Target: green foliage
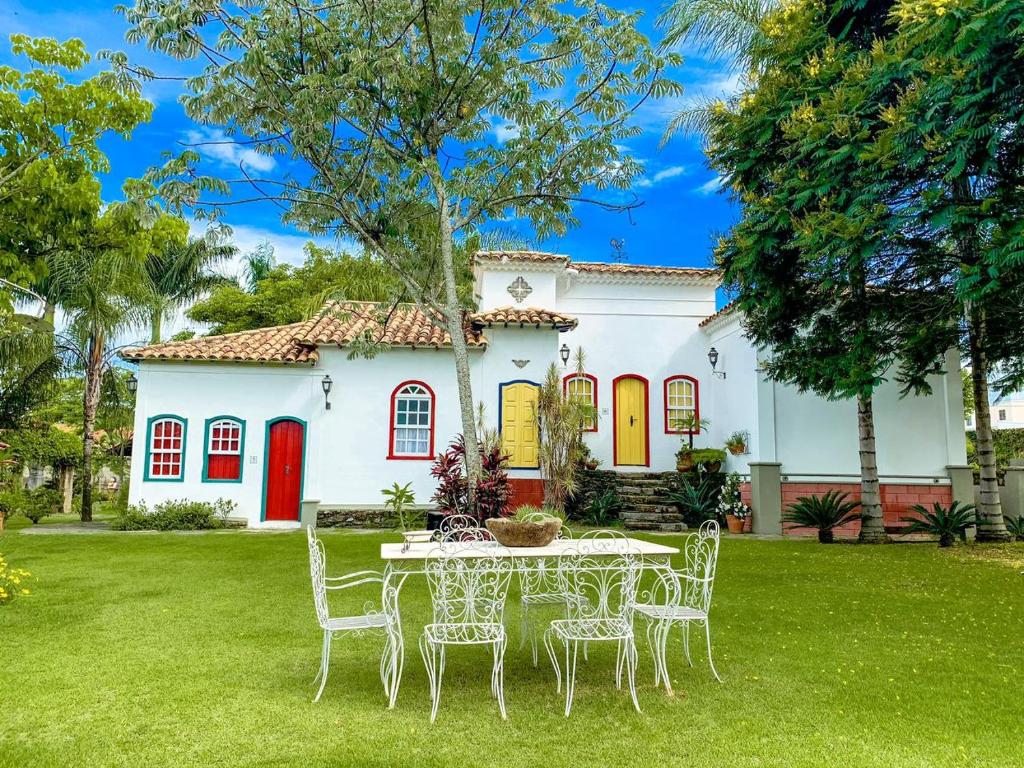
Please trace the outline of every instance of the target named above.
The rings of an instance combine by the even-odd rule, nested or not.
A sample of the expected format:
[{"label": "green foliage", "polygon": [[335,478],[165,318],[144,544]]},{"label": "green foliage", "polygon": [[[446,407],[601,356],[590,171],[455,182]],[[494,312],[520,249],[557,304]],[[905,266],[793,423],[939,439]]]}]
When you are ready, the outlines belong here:
[{"label": "green foliage", "polygon": [[726,459],[726,454],[724,450],[711,448],[705,448],[685,451],[690,457],[695,467],[699,468],[709,464],[724,463]]},{"label": "green foliage", "polygon": [[742,454],[748,452],[748,441],[749,437],[747,432],[743,431],[735,431],[729,436],[725,442],[725,449],[735,454]]},{"label": "green foliage", "polygon": [[749,516],[751,512],[750,507],[743,503],[741,497],[741,479],[738,473],[734,472],[728,475],[722,488],[717,509],[720,518],[730,515],[743,519]]},{"label": "green foliage", "polygon": [[59,512],[62,499],[61,493],[54,489],[43,486],[33,490],[22,492],[22,505],[20,513],[35,525],[44,517]]},{"label": "green foliage", "polygon": [[585,524],[601,527],[607,527],[614,524],[618,521],[623,504],[617,493],[613,490],[609,490],[594,497],[586,506],[583,512],[582,520]]},{"label": "green foliage", "polygon": [[[993,440],[997,465],[1001,470],[1008,467],[1012,459],[1024,459],[1024,428],[1005,429],[993,430]],[[967,432],[968,447],[967,456],[969,464],[978,465],[978,460],[976,444],[977,436],[975,431]]]},{"label": "green foliage", "polygon": [[412,483],[410,482],[403,485],[394,482],[391,488],[382,489],[381,493],[385,498],[385,506],[390,522],[394,520],[403,532],[422,526],[424,515],[408,508],[415,504],[415,495],[411,489]]},{"label": "green foliage", "polygon": [[[549,367],[539,393],[538,404],[538,416],[540,424],[540,440],[539,455],[541,471],[544,481],[544,496],[546,504],[564,511],[566,499],[576,493],[578,473],[585,455],[584,451],[583,430],[588,423],[597,416],[591,402],[569,396],[564,392],[561,374],[553,362]],[[583,371],[583,354],[581,350],[577,352],[578,371]]]},{"label": "green foliage", "polygon": [[683,517],[684,521],[689,528],[697,528],[705,521],[719,518],[717,509],[722,485],[715,475],[701,474],[683,477],[677,490],[668,493],[668,498],[677,506]]},{"label": "green foliage", "polygon": [[818,538],[821,543],[831,543],[834,538],[833,529],[854,521],[860,518],[860,514],[855,511],[860,505],[860,501],[846,501],[848,493],[831,490],[820,496],[798,497],[797,502],[789,506],[783,514],[783,520],[791,528],[813,528],[818,530]]},{"label": "green foliage", "polygon": [[280,265],[260,266],[250,276],[254,282],[247,291],[235,283],[217,286],[208,297],[197,302],[185,314],[194,321],[212,325],[210,334],[219,334],[298,322],[320,307],[326,298],[360,301],[387,301],[399,292],[399,283],[386,266],[376,259],[333,252],[310,243],[306,247],[306,259],[302,266]]},{"label": "green foliage", "polygon": [[62,43],[50,38],[32,38],[18,34],[10,36],[12,53],[28,64],[23,71],[10,64],[0,67],[0,276],[29,286],[46,275],[45,256],[56,248],[76,244],[88,231],[90,222],[101,209],[100,185],[94,174],[109,171],[109,163],[99,144],[106,135],[114,133],[127,138],[137,125],[150,119],[152,104],[142,97],[133,79],[103,71],[83,79],[82,73],[90,67],[90,58],[81,40],[72,39]]},{"label": "green foliage", "polygon": [[945,507],[939,502],[934,502],[932,511],[919,503],[911,507],[918,517],[902,517],[901,520],[908,523],[905,531],[913,533],[928,533],[938,537],[940,547],[950,547],[957,536],[964,538],[966,529],[977,524],[976,510],[974,504],[963,504],[954,500],[949,507]]},{"label": "green foliage", "polygon": [[521,505],[514,510],[510,518],[518,522],[543,522],[547,520],[554,519],[564,520],[564,516],[562,512],[553,506],[545,505],[541,507],[534,505]]},{"label": "green foliage", "polygon": [[182,530],[205,530],[223,528],[226,524],[226,520],[234,511],[237,505],[231,501],[220,499],[212,503],[193,501],[182,499],[166,501],[156,505],[151,513],[145,504],[130,506],[118,515],[110,525],[115,530],[155,530],[159,531]]},{"label": "green foliage", "polygon": [[960,372],[961,378],[963,397],[964,419],[966,422],[975,413],[975,400],[971,374],[968,370],[961,368]]},{"label": "green foliage", "polygon": [[53,467],[57,469],[77,466],[81,459],[81,437],[66,430],[50,426],[40,429],[31,429],[9,430],[4,433],[3,440],[10,446],[0,453],[3,457],[15,460],[19,467]]},{"label": "green foliage", "polygon": [[1018,541],[1024,541],[1024,516],[1011,517],[1007,516],[1006,521],[1007,528],[1011,535]]}]

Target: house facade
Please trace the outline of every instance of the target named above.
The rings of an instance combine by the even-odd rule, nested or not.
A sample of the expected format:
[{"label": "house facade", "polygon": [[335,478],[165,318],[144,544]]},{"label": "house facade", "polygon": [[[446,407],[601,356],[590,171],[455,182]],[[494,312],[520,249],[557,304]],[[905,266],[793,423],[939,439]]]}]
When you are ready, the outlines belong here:
[{"label": "house facade", "polygon": [[[488,425],[500,431],[518,500],[536,499],[541,486],[535,406],[539,385],[552,362],[560,366],[566,391],[593,401],[597,416],[584,438],[603,469],[634,474],[672,470],[688,416],[711,421],[693,436],[695,447],[720,447],[734,431],[747,434],[747,454],[729,455],[725,469],[745,476],[758,530],[779,531],[782,504],[820,486],[857,488],[859,473],[855,403],[826,401],[765,379],[758,369],[758,352],[743,335],[742,317],[735,311],[715,311],[715,270],[581,262],[557,254],[517,251],[477,253],[473,271],[479,309],[466,320],[473,392]],[[427,504],[435,488],[430,463],[461,430],[453,360],[448,335],[415,307],[402,306],[385,318],[375,304],[330,305],[309,322],[126,350],[125,359],[139,364],[135,432],[140,438],[132,468],[131,501],[154,504],[167,499],[232,500],[251,526],[290,525],[323,509],[360,510],[381,506],[381,488],[411,482],[418,502]],[[951,376],[934,377],[932,396],[900,398],[896,385],[883,385],[875,399],[878,458],[888,515],[898,516],[911,502],[952,499],[966,460],[958,361],[950,359]],[[352,357],[352,345],[369,337],[381,351],[372,357]],[[580,376],[562,351],[584,350],[584,373]],[[713,347],[718,355],[713,369],[708,356]]]}]

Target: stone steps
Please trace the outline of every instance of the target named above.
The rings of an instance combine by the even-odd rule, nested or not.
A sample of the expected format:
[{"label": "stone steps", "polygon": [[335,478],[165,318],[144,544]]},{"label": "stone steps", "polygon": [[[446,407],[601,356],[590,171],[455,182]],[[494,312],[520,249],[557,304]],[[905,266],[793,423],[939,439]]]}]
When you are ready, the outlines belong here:
[{"label": "stone steps", "polygon": [[668,498],[675,477],[674,473],[616,473],[613,479],[614,490],[624,504],[620,516],[625,527],[632,530],[660,530],[673,531],[686,530],[681,515]]}]

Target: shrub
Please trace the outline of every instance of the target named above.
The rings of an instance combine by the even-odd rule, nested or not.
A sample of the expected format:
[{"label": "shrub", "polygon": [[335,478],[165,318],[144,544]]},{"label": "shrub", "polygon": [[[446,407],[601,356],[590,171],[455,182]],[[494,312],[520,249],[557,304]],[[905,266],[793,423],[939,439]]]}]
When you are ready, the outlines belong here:
[{"label": "shrub", "polygon": [[[997,468],[1004,469],[1008,466],[1011,459],[1019,459],[1024,458],[1024,428],[993,429],[993,440],[996,457]],[[976,432],[970,430],[967,434],[968,454],[968,463],[974,465],[978,464],[976,441]]]},{"label": "shrub", "polygon": [[25,493],[23,506],[19,511],[35,525],[44,517],[56,513],[61,508],[62,496],[60,492],[51,488],[41,487]]},{"label": "shrub", "polygon": [[741,480],[739,474],[734,472],[728,475],[721,492],[717,510],[720,516],[732,515],[743,520],[750,514],[750,508],[741,501]]},{"label": "shrub", "polygon": [[465,471],[465,446],[461,435],[434,461],[430,474],[440,482],[431,500],[437,505],[439,512],[446,515],[457,514],[470,514],[481,520],[506,515],[511,497],[511,490],[506,469],[507,457],[502,454],[498,444],[488,445],[481,453],[483,475],[476,488],[476,510],[470,510],[468,496],[469,486]]},{"label": "shrub", "polygon": [[515,520],[521,522],[538,522],[552,518],[564,520],[563,516],[557,508],[545,505],[542,508],[535,505],[520,505],[513,513],[511,517]]},{"label": "shrub", "polygon": [[678,490],[669,493],[668,497],[679,509],[688,528],[697,528],[705,521],[718,518],[717,508],[720,495],[721,485],[714,475],[699,475],[696,479],[688,477],[683,479]]},{"label": "shrub", "polygon": [[14,568],[9,565],[2,554],[0,554],[0,605],[7,604],[17,597],[30,595],[30,591],[27,586],[27,582],[31,575],[27,570]]},{"label": "shrub", "polygon": [[783,521],[790,524],[790,529],[804,527],[817,529],[819,542],[825,544],[834,542],[833,529],[858,519],[861,515],[853,510],[860,506],[860,501],[846,501],[847,493],[833,490],[821,496],[798,497],[797,502],[789,507],[783,515]]},{"label": "shrub", "polygon": [[709,464],[721,464],[725,462],[726,458],[726,453],[723,449],[707,448],[691,450],[690,453],[691,458],[695,467],[699,467]]},{"label": "shrub", "polygon": [[118,515],[112,523],[112,528],[116,530],[155,530],[159,531],[182,530],[206,530],[222,528],[226,523],[226,518],[236,509],[236,503],[221,498],[213,503],[183,500],[164,501],[156,506],[151,513],[145,504],[132,505]]},{"label": "shrub", "polygon": [[1007,528],[1010,534],[1018,541],[1024,541],[1024,516],[1018,517],[1008,517],[1005,519]]},{"label": "shrub", "polygon": [[623,504],[620,498],[614,490],[609,490],[592,499],[584,510],[583,521],[590,525],[605,527],[613,524],[618,520]]},{"label": "shrub", "polygon": [[508,507],[511,500],[512,492],[506,467],[508,457],[502,453],[500,445],[496,443],[484,449],[481,455],[483,475],[476,488],[476,504],[481,520],[505,516],[508,512]]},{"label": "shrub", "polygon": [[387,524],[398,525],[403,532],[417,527],[423,516],[421,511],[406,509],[416,503],[410,482],[400,486],[396,481],[392,487],[381,491],[385,498],[385,507],[388,513]]},{"label": "shrub", "polygon": [[928,533],[939,537],[939,547],[951,547],[957,536],[964,538],[966,529],[976,524],[975,506],[971,504],[963,505],[954,500],[948,509],[938,502],[934,502],[931,512],[921,504],[910,507],[919,517],[902,517],[903,521],[909,523],[906,530],[910,532]]}]

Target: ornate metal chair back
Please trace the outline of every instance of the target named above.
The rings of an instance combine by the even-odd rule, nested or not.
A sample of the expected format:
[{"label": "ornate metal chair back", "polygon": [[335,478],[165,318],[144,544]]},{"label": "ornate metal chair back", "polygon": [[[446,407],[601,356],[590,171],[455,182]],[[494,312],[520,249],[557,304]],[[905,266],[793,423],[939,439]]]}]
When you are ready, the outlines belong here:
[{"label": "ornate metal chair back", "polygon": [[491,550],[460,547],[456,550],[440,546],[427,561],[425,571],[432,599],[434,623],[453,624],[470,624],[501,623],[509,585],[514,568],[513,558],[498,556]]},{"label": "ornate metal chair back", "polygon": [[317,536],[314,529],[311,525],[307,530],[307,539],[309,552],[310,570],[314,601],[318,621],[321,627],[326,626],[329,618],[326,583],[326,558],[323,545]]},{"label": "ornate metal chair back", "polygon": [[575,620],[590,620],[594,621],[618,619],[631,620],[641,573],[641,564],[638,554],[608,554],[606,549],[581,549],[580,553],[562,556],[558,564],[558,578],[563,592],[573,598],[567,602],[569,618]]},{"label": "ornate metal chair back", "polygon": [[446,516],[441,522],[438,529],[440,542],[461,542],[490,541],[494,539],[488,530],[480,526],[478,521],[474,516],[460,514]]}]

